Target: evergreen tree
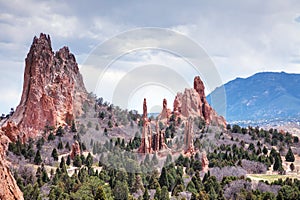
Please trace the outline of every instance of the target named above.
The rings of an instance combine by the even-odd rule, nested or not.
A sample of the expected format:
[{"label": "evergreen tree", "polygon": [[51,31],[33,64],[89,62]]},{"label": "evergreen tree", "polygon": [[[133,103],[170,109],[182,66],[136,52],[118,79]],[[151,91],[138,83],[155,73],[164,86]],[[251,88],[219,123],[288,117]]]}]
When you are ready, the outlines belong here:
[{"label": "evergreen tree", "polygon": [[90,153],[89,153],[85,161],[85,165],[88,167],[91,167],[93,163],[93,158]]},{"label": "evergreen tree", "polygon": [[140,175],[136,175],[132,188],[133,193],[134,192],[138,192],[139,190],[144,191],[145,189],[143,185],[143,183]]},{"label": "evergreen tree", "polygon": [[72,122],[71,130],[73,133],[77,132],[76,126],[74,120]]},{"label": "evergreen tree", "polygon": [[294,163],[291,163],[290,166],[291,171],[293,172],[295,168],[295,167]]},{"label": "evergreen tree", "polygon": [[160,200],[161,198],[161,188],[159,187],[157,187],[156,190],[154,197],[155,200]]},{"label": "evergreen tree", "polygon": [[273,166],[273,170],[276,171],[281,171],[283,169],[282,166],[282,161],[280,156],[278,152],[275,157],[275,161]]},{"label": "evergreen tree", "polygon": [[37,150],[34,160],[34,164],[38,165],[41,164],[42,160],[40,153],[40,152],[41,151]]},{"label": "evergreen tree", "polygon": [[63,127],[61,126],[59,126],[56,132],[56,134],[57,136],[62,137],[64,133]]},{"label": "evergreen tree", "polygon": [[169,200],[170,198],[169,197],[168,188],[165,186],[163,186],[161,191],[160,200]]},{"label": "evergreen tree", "polygon": [[128,199],[128,195],[129,191],[128,190],[128,186],[126,182],[117,181],[113,190],[114,198],[117,199],[123,200],[124,198],[124,200]]},{"label": "evergreen tree", "polygon": [[265,145],[263,148],[263,152],[266,156],[268,152],[268,150]]},{"label": "evergreen tree", "polygon": [[69,142],[67,142],[65,146],[65,150],[66,149],[70,151],[71,150]]},{"label": "evergreen tree", "polygon": [[167,172],[165,167],[163,167],[162,170],[159,180],[159,183],[161,187],[166,186],[168,189],[168,181]]},{"label": "evergreen tree", "polygon": [[71,163],[71,159],[69,154],[67,157],[66,164],[69,166]]},{"label": "evergreen tree", "polygon": [[48,137],[48,141],[55,140],[55,136],[52,131],[51,131]]},{"label": "evergreen tree", "polygon": [[96,195],[94,199],[95,200],[106,200],[106,196],[102,186],[100,185],[97,189]]},{"label": "evergreen tree", "polygon": [[45,169],[43,169],[42,172],[42,180],[45,184],[46,183],[49,181],[50,181],[50,180],[47,173]]},{"label": "evergreen tree", "polygon": [[54,148],[51,154],[52,158],[53,156],[54,161],[58,161],[58,153],[56,149],[57,148]]},{"label": "evergreen tree", "polygon": [[61,159],[60,166],[61,170],[62,168],[62,172],[67,172],[66,167],[66,165],[64,157],[62,157]]},{"label": "evergreen tree", "polygon": [[293,153],[291,147],[289,147],[289,149],[285,157],[285,160],[288,162],[294,162],[295,160],[294,154]]},{"label": "evergreen tree", "polygon": [[79,155],[77,155],[74,157],[73,164],[75,167],[81,167],[82,163],[82,161]]},{"label": "evergreen tree", "polygon": [[63,144],[61,140],[60,140],[58,144],[58,147],[57,148],[61,150],[62,148],[63,150]]}]

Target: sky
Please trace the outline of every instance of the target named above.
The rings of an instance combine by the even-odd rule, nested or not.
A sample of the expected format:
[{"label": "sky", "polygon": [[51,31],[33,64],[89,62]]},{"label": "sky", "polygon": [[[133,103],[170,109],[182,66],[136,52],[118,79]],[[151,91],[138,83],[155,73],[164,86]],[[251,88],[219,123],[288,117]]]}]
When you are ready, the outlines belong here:
[{"label": "sky", "polygon": [[[142,98],[147,97],[151,111],[158,111],[162,103],[162,98],[166,98],[171,109],[175,93],[188,86],[192,87],[192,83],[194,76],[199,74],[204,81],[207,94],[220,84],[225,83],[238,77],[247,77],[261,71],[284,71],[290,73],[300,73],[300,2],[296,0],[255,1],[250,0],[242,1],[201,1],[196,0],[185,2],[177,0],[161,1],[105,1],[93,0],[88,2],[84,1],[54,1],[14,0],[8,1],[0,0],[0,113],[8,113],[11,107],[16,107],[19,103],[23,86],[23,73],[25,65],[24,61],[31,45],[33,37],[43,32],[51,36],[53,51],[57,50],[63,46],[68,46],[75,56],[82,72],[87,89],[109,101],[122,104],[129,109],[141,109]],[[95,67],[97,60],[92,60],[92,56],[96,51],[99,56],[109,54],[119,57],[111,57],[113,62],[107,62],[105,66]],[[203,66],[195,66],[193,60],[198,52],[210,61],[202,62]],[[214,76],[217,81],[213,82],[210,76]],[[152,32],[152,28],[163,32]],[[191,47],[192,43],[197,44],[195,48]],[[101,77],[99,70],[104,73]],[[120,102],[120,95],[124,97]],[[204,72],[208,69],[209,73]],[[150,76],[154,78],[147,79]]]}]

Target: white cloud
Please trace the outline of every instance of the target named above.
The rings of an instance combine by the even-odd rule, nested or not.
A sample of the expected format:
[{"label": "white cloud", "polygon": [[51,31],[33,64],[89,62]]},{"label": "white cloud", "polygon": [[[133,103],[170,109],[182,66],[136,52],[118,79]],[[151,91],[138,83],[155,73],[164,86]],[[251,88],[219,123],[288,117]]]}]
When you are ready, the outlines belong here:
[{"label": "white cloud", "polygon": [[[238,76],[246,77],[260,71],[282,71],[300,73],[300,19],[300,4],[297,0],[284,1],[276,0],[271,2],[251,1],[225,1],[221,2],[195,1],[184,3],[179,1],[131,2],[97,1],[88,4],[80,1],[70,3],[59,1],[28,1],[15,0],[13,1],[0,1],[0,58],[1,84],[14,85],[10,89],[13,94],[21,94],[24,59],[34,36],[41,32],[50,33],[55,50],[64,45],[70,46],[80,62],[87,58],[89,51],[100,43],[122,32],[135,27],[162,27],[177,31],[189,37],[200,45],[207,53],[214,63],[224,83]],[[110,71],[107,75],[113,82],[122,79],[125,67],[144,64],[159,64],[180,69],[183,64],[179,59],[167,53],[158,52],[157,54],[143,52],[139,54],[132,53],[123,57],[114,71]],[[173,49],[176,45],[179,52],[185,52],[185,57],[191,58],[198,53],[176,37],[162,38],[157,34],[151,37],[132,37],[121,40],[104,51],[108,52],[112,51],[116,53],[138,46],[158,46],[163,44],[166,49]],[[89,77],[93,77],[86,83],[90,89],[99,76],[95,73],[95,69],[91,69]],[[192,81],[194,73],[181,70],[183,77]],[[0,96],[0,110],[7,110],[12,106],[5,106]],[[16,95],[10,95],[6,96],[14,102]],[[7,75],[10,79],[4,78],[3,74]],[[119,71],[120,75],[113,74]],[[78,63],[85,65],[90,63]],[[209,81],[208,85],[212,85]]]}]

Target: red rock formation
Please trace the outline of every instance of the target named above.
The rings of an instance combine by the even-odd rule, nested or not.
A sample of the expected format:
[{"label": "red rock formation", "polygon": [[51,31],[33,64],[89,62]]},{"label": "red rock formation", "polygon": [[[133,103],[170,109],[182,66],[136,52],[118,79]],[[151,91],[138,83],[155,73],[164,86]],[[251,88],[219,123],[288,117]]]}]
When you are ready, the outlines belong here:
[{"label": "red rock formation", "polygon": [[79,141],[75,141],[72,145],[71,151],[70,154],[70,158],[73,159],[75,159],[73,158],[77,155],[80,155],[81,153],[80,146],[78,142]]},{"label": "red rock formation", "polygon": [[188,155],[193,155],[195,151],[193,143],[193,138],[194,134],[193,129],[193,122],[192,118],[188,118],[190,119],[185,123],[184,140],[184,153]]},{"label": "red rock formation", "polygon": [[161,131],[159,128],[158,122],[156,122],[156,131],[153,136],[153,143],[152,148],[154,152],[160,151],[161,150],[168,149],[167,145],[165,143],[164,131]]},{"label": "red rock formation", "polygon": [[147,104],[146,99],[144,99],[143,106],[143,126],[142,133],[141,144],[139,148],[138,149],[138,153],[143,153],[143,154],[147,153],[151,153],[162,150],[163,149],[167,149],[167,146],[164,141],[164,134],[163,132],[159,130],[158,123],[156,123],[156,132],[153,133],[152,130],[151,123],[147,116]]},{"label": "red rock formation", "polygon": [[203,152],[202,155],[202,160],[201,158],[202,163],[201,161],[202,165],[202,171],[206,173],[207,173],[209,168],[208,169],[209,163],[209,161],[208,160],[205,152]]},{"label": "red rock formation", "polygon": [[174,100],[173,107],[173,112],[176,117],[180,115],[181,111],[181,105],[179,99],[179,98],[177,95]]},{"label": "red rock formation", "polygon": [[151,136],[152,136],[151,126],[149,120],[147,116],[147,105],[146,98],[144,98],[143,105],[143,126],[142,133],[141,144],[138,150],[139,153],[152,153],[152,140]]},{"label": "red rock formation", "polygon": [[[87,100],[87,93],[80,73],[74,55],[70,53],[68,47],[64,47],[55,53],[52,50],[50,37],[42,33],[39,38],[35,36],[29,52],[25,61],[25,67],[23,91],[20,103],[9,121],[15,124],[20,133],[24,133],[28,139],[28,137],[33,137],[39,132],[43,130],[46,125],[56,127],[59,125],[64,125],[71,120],[82,114],[82,103]],[[17,133],[8,131],[11,124],[7,123],[8,128],[2,128],[11,140],[15,141]]]},{"label": "red rock formation", "polygon": [[169,119],[171,115],[171,110],[167,108],[167,100],[165,99],[163,99],[163,108],[161,113],[159,117],[161,119]]},{"label": "red rock formation", "polygon": [[206,124],[210,124],[214,123],[216,125],[220,125],[224,127],[225,129],[226,125],[226,122],[224,118],[220,116],[217,115],[217,114],[208,103],[206,99],[204,91],[205,89],[204,85],[199,76],[198,76],[194,78],[194,88],[192,89],[185,89],[184,93],[178,93],[174,101],[174,109],[173,111],[175,115],[180,115],[186,118],[189,117],[199,117],[203,119],[206,123]]},{"label": "red rock formation", "polygon": [[0,199],[7,200],[13,200],[17,199],[20,200],[24,200],[23,195],[9,169],[7,162],[5,158],[5,152],[9,142],[9,138],[6,137],[2,131],[0,131],[0,143],[1,141],[0,148]]}]

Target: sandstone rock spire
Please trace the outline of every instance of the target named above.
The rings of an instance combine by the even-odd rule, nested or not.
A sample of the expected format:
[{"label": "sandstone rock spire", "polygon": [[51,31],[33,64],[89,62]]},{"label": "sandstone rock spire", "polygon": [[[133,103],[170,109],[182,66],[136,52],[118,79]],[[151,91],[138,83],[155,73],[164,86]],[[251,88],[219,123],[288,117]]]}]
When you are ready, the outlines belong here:
[{"label": "sandstone rock spire", "polygon": [[186,123],[185,122],[184,139],[184,153],[189,155],[193,155],[193,154],[195,151],[193,141],[194,132],[193,131],[193,119],[191,118],[190,117]]},{"label": "sandstone rock spire", "polygon": [[21,100],[13,115],[10,119],[11,125],[17,127],[18,131],[6,133],[12,141],[15,141],[19,133],[24,133],[26,137],[33,137],[47,126],[51,126],[55,127],[62,125],[69,124],[76,117],[82,114],[82,105],[87,99],[87,93],[80,73],[74,55],[69,51],[68,47],[64,47],[55,53],[52,51],[51,40],[49,35],[41,33],[39,38],[35,37],[25,60],[25,66],[23,90]]},{"label": "sandstone rock spire", "polygon": [[161,119],[169,119],[171,115],[171,110],[167,108],[167,101],[164,97],[163,102],[163,108],[159,117]]},{"label": "sandstone rock spire", "polygon": [[142,133],[141,144],[139,148],[138,147],[138,152],[141,153],[145,154],[146,153],[151,153],[159,151],[168,148],[166,144],[165,143],[164,132],[159,129],[158,121],[157,123],[156,121],[155,131],[152,130],[151,122],[150,121],[147,116],[147,104],[146,99],[144,99],[143,104],[143,126]]}]

